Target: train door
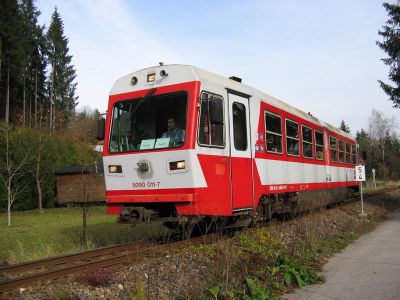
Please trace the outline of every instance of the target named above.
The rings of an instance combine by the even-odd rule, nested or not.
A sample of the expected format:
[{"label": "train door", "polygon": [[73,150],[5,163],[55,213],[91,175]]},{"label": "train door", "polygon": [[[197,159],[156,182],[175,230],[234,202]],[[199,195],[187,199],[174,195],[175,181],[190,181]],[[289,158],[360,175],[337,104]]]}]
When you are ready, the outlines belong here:
[{"label": "train door", "polygon": [[252,157],[250,131],[249,104],[249,99],[232,93],[228,93],[229,117],[230,154],[231,158],[231,191],[232,207],[234,212],[237,211],[249,209],[253,207],[253,188],[252,165]]}]

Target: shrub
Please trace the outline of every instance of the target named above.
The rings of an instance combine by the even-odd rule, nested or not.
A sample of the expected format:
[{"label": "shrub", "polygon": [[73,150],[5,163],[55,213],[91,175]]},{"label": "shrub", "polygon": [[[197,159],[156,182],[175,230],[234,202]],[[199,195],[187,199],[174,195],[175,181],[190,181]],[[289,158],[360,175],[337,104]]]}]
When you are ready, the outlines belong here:
[{"label": "shrub", "polygon": [[93,286],[103,286],[108,284],[112,280],[114,273],[112,269],[108,267],[103,268],[99,267],[88,267],[87,269],[78,274],[78,279],[79,281],[87,283]]},{"label": "shrub", "polygon": [[249,295],[245,294],[243,296],[243,300],[265,300],[274,299],[276,298],[272,296],[268,290],[264,288],[262,284],[248,277],[245,278],[249,293]]}]

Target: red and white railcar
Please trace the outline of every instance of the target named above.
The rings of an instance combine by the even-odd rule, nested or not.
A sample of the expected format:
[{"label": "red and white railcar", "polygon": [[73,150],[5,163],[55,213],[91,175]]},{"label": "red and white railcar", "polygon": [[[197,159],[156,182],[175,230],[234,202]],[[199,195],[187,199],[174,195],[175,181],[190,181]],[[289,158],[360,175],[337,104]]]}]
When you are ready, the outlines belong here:
[{"label": "red and white railcar", "polygon": [[[103,156],[106,186],[106,200],[109,214],[120,214],[122,219],[132,218],[141,220],[153,217],[190,216],[233,216],[237,214],[252,213],[262,204],[289,200],[306,203],[311,198],[337,199],[347,197],[347,189],[356,187],[354,168],[356,161],[356,141],[348,134],[292,106],[258,90],[243,84],[235,77],[227,78],[192,66],[182,65],[161,65],[132,73],[118,80],[111,90],[106,120]],[[167,124],[171,118],[175,119],[183,137],[180,144],[164,134],[168,129]]]}]

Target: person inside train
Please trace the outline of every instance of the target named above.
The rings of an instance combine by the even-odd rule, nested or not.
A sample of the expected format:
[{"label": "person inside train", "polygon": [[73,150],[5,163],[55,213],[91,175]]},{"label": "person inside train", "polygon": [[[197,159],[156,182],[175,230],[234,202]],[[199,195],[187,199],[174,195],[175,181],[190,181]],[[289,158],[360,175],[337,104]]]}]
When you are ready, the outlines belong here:
[{"label": "person inside train", "polygon": [[167,127],[168,125],[168,131],[164,132],[161,137],[162,138],[170,138],[171,143],[172,141],[172,146],[178,147],[179,146],[183,145],[185,138],[185,130],[179,128],[175,119],[176,118],[170,117],[168,120]]}]

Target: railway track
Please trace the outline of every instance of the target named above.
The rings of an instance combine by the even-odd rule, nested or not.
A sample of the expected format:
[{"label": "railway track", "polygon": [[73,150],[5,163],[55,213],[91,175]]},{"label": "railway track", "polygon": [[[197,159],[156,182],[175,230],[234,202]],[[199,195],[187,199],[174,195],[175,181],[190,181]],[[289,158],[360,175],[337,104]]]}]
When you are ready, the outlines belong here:
[{"label": "railway track", "polygon": [[176,248],[203,243],[210,243],[216,241],[217,235],[213,234],[205,236],[194,238],[183,241],[169,243],[161,245],[154,244],[149,241],[141,241],[134,243],[115,246],[74,254],[49,258],[13,265],[2,267],[0,269],[0,294],[7,291],[17,288],[24,287],[37,281],[55,279],[74,273],[81,271],[89,267],[105,267],[117,265],[123,263],[127,263],[159,253],[170,248]]}]

